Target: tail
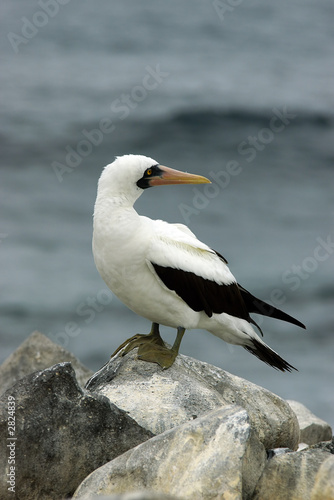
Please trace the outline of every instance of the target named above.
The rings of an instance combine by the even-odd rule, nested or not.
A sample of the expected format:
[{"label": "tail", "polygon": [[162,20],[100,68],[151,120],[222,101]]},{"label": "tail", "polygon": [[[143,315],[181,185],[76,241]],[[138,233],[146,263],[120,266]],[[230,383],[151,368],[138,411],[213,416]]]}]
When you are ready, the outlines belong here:
[{"label": "tail", "polygon": [[255,297],[249,292],[240,285],[238,284],[239,289],[244,302],[249,313],[257,313],[261,315],[266,316],[285,321],[305,329],[305,325],[296,319],[280,310]]},{"label": "tail", "polygon": [[251,339],[252,345],[243,346],[245,349],[253,354],[258,358],[270,366],[283,372],[287,371],[290,372],[293,370],[299,371],[286,361],[268,346],[260,340],[255,339],[257,338],[252,337]]}]

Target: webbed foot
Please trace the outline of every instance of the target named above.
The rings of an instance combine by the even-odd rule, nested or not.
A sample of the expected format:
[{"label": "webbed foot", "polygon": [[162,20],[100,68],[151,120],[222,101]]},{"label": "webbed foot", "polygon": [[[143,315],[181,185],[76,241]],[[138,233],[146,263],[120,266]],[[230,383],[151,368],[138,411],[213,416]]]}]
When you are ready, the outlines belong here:
[{"label": "webbed foot", "polygon": [[149,362],[154,362],[160,365],[164,369],[170,368],[174,362],[178,354],[180,345],[185,329],[181,328],[178,328],[177,337],[171,349],[167,348],[159,333],[159,325],[153,322],[151,331],[149,335],[141,334],[136,334],[118,347],[111,357],[112,357],[119,353],[123,356],[131,351],[135,348],[138,348],[138,359]]}]

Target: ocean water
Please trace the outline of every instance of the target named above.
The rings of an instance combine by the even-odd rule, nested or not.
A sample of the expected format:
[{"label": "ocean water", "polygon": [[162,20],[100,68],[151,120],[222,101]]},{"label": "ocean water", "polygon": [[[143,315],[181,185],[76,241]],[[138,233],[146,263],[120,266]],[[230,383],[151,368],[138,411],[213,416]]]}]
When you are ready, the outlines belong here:
[{"label": "ocean water", "polygon": [[[333,366],[334,342],[334,236],[333,219],[334,167],[333,2],[328,0],[267,2],[263,0],[246,2],[108,1],[90,2],[86,0],[3,1],[1,50],[1,211],[0,242],[1,272],[1,362],[36,328],[74,353],[86,366],[97,370],[122,341],[137,332],[148,332],[150,324],[130,311],[114,297],[96,272],[91,251],[92,216],[97,181],[103,167],[117,155],[128,153],[145,154],[168,166],[209,176],[213,185],[162,187],[146,191],[136,205],[139,213],[173,222],[186,223],[196,235],[224,255],[238,281],[254,294],[277,305],[306,324],[307,331],[267,318],[261,322],[265,341],[300,371],[288,375],[273,370],[239,347],[230,346],[204,331],[187,332],[180,351],[215,365],[265,387],[283,397],[300,401],[334,426]],[[163,337],[172,344],[175,332],[162,327]]]}]

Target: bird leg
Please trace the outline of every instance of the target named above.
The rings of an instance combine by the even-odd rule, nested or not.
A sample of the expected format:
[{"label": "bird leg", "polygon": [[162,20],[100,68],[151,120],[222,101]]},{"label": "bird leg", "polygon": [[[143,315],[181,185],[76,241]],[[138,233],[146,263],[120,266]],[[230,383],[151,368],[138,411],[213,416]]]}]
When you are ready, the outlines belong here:
[{"label": "bird leg", "polygon": [[138,347],[138,359],[159,364],[163,369],[167,369],[173,364],[178,353],[182,338],[185,332],[185,329],[180,327],[177,330],[177,337],[171,349],[167,348],[159,333],[159,325],[153,322],[150,334],[147,335],[143,334],[137,334],[127,340],[110,356],[113,357],[121,351],[121,355],[123,356]]}]

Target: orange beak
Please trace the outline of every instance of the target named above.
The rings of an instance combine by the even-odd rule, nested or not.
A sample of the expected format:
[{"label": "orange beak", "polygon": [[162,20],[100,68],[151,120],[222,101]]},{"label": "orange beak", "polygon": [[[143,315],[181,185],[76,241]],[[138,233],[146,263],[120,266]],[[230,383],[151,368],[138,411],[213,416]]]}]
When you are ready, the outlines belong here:
[{"label": "orange beak", "polygon": [[182,172],[165,166],[159,165],[159,169],[163,172],[158,176],[152,177],[149,182],[150,186],[166,185],[177,184],[196,184],[211,183],[211,181],[205,177],[198,175]]}]

